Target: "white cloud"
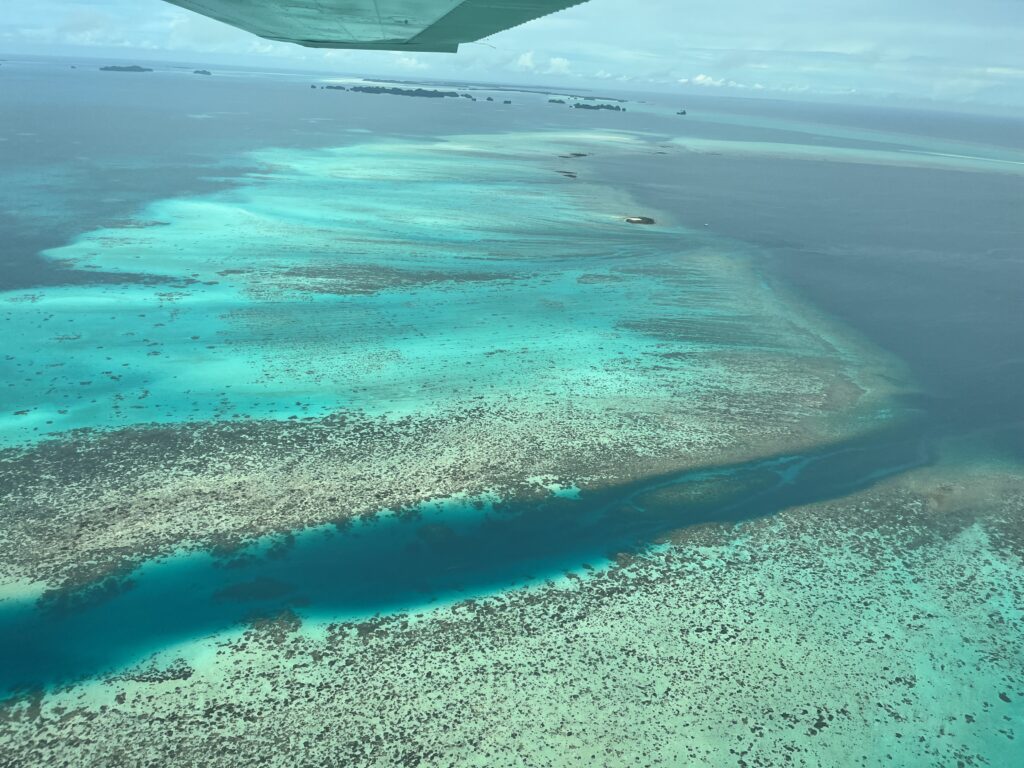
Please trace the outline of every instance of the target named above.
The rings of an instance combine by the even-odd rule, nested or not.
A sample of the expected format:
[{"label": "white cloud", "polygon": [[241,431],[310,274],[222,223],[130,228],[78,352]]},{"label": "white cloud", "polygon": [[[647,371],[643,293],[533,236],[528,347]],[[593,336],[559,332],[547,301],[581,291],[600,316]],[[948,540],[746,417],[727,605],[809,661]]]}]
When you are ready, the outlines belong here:
[{"label": "white cloud", "polygon": [[549,74],[568,74],[570,71],[570,62],[568,59],[561,57],[553,57],[549,59],[549,64],[546,73]]},{"label": "white cloud", "polygon": [[401,55],[396,58],[396,64],[403,69],[412,70],[424,70],[429,68],[429,65],[414,56]]},{"label": "white cloud", "polygon": [[534,60],[534,51],[530,50],[521,54],[516,61],[515,68],[521,71],[535,71],[536,67]]},{"label": "white cloud", "polygon": [[725,88],[731,88],[743,90],[753,90],[757,91],[764,90],[765,86],[761,83],[757,82],[753,83],[746,83],[724,78],[717,78],[701,73],[692,78],[681,78],[676,81],[681,85],[693,85],[702,87]]},{"label": "white cloud", "polygon": [[721,87],[727,84],[723,78],[715,78],[702,73],[698,75],[691,80],[687,81],[693,84],[708,87]]}]

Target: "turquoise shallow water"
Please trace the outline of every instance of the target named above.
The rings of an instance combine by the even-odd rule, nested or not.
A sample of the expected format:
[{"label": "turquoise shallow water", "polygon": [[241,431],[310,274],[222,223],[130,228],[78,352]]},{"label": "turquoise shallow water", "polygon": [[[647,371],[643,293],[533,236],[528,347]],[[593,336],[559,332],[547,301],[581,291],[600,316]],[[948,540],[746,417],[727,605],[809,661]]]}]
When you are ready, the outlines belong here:
[{"label": "turquoise shallow water", "polygon": [[[734,394],[766,386],[764,378],[724,366],[712,353],[756,347],[761,356],[821,358],[832,352],[823,342],[793,328],[782,302],[744,268],[743,247],[663,223],[653,228],[624,223],[631,203],[604,188],[568,180],[555,171],[574,162],[568,149],[601,147],[602,137],[534,134],[430,143],[384,143],[316,151],[267,150],[250,158],[257,169],[234,188],[212,195],[153,202],[126,226],[90,232],[45,256],[82,272],[124,277],[121,283],[9,292],[0,297],[0,316],[10,341],[0,362],[5,390],[0,440],[12,446],[71,429],[120,427],[139,423],[238,418],[303,418],[348,409],[394,417],[444,411],[447,407],[523,400],[532,408],[575,389],[582,408],[635,404],[728,389]],[[779,385],[796,392],[802,381],[790,378]],[[629,139],[610,135],[611,149]],[[650,373],[656,366],[661,382],[653,387]]]},{"label": "turquoise shallow water", "polygon": [[[47,242],[0,294],[2,552],[0,689],[17,693],[1,706],[0,738],[26,753],[110,764],[113,754],[202,755],[234,728],[258,739],[259,762],[285,742],[341,750],[338,722],[359,760],[396,763],[372,749],[462,750],[477,737],[531,764],[599,764],[601,751],[641,750],[648,762],[726,762],[766,732],[750,759],[773,765],[796,753],[821,764],[894,758],[909,765],[1005,759],[1019,716],[1019,430],[1018,218],[1021,157],[1014,144],[927,136],[897,120],[820,126],[797,110],[773,121],[730,105],[688,123],[651,114],[581,116],[552,110],[466,118],[479,104],[404,106],[405,124],[372,99],[313,123],[299,117],[318,95],[274,85],[275,109],[255,108],[214,77],[207,105],[165,109],[160,118],[177,170],[139,162],[157,129],[81,149],[102,189],[85,216],[73,174],[20,172],[0,211],[21,243]],[[654,227],[627,225],[632,214],[655,216]],[[214,100],[254,111],[229,117]]]},{"label": "turquoise shallow water", "polygon": [[[343,407],[397,415],[479,397],[489,401],[550,386],[558,387],[587,369],[589,385],[617,397],[624,382],[610,382],[602,369],[619,355],[636,356],[655,343],[617,326],[626,315],[642,320],[647,312],[634,310],[633,297],[652,294],[658,285],[638,268],[656,269],[670,259],[678,231],[644,231],[626,226],[610,213],[596,215],[559,190],[550,170],[498,155],[481,164],[474,152],[460,154],[426,146],[399,145],[306,153],[266,152],[253,159],[262,169],[238,188],[206,198],[163,201],[142,212],[137,228],[95,231],[47,256],[86,269],[155,275],[160,284],[52,289],[5,295],[2,315],[11,340],[2,361],[7,405],[0,427],[8,444],[77,427],[111,427],[151,421],[320,415]],[[721,289],[690,289],[694,321],[728,311],[711,305]],[[624,278],[600,280],[626,265],[638,271]]]},{"label": "turquoise shallow water", "polygon": [[[266,150],[248,158],[254,170],[223,192],[152,202],[126,225],[89,232],[44,256],[76,270],[125,279],[9,292],[2,297],[2,320],[12,342],[2,361],[10,409],[0,417],[0,431],[14,459],[48,436],[146,425],[250,419],[299,420],[352,411],[397,423],[406,418],[489,418],[573,459],[578,425],[607,443],[606,451],[646,452],[670,465],[684,454],[693,462],[756,435],[784,434],[816,416],[832,447],[722,467],[709,476],[736,498],[687,504],[636,501],[671,486],[699,486],[710,478],[684,473],[625,483],[564,474],[565,466],[551,465],[552,479],[590,484],[578,501],[501,498],[497,512],[467,502],[421,508],[415,520],[388,517],[325,537],[315,527],[294,546],[229,567],[201,553],[149,564],[126,579],[54,594],[39,608],[12,602],[2,642],[12,650],[28,632],[36,649],[2,680],[7,686],[58,682],[122,665],[173,642],[228,629],[249,616],[289,607],[323,616],[365,616],[462,596],[487,594],[599,563],[682,525],[762,515],[800,501],[831,497],[925,460],[919,436],[891,426],[890,402],[877,396],[846,414],[830,392],[840,380],[853,390],[876,383],[869,375],[852,385],[847,369],[880,366],[867,349],[779,291],[756,269],[756,251],[672,224],[659,210],[655,226],[628,224],[636,203],[613,189],[564,176],[592,153],[642,153],[647,145],[625,134],[565,133],[457,137],[435,142],[377,142],[317,151]],[[853,438],[879,429],[887,435],[871,456]]]}]

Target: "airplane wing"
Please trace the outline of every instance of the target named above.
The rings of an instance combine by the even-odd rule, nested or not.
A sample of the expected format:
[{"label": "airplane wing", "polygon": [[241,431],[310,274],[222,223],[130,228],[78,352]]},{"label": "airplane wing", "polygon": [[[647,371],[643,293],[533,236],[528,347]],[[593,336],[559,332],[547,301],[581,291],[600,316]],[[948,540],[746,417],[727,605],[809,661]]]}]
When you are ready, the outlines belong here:
[{"label": "airplane wing", "polygon": [[237,27],[268,39],[299,44],[307,47],[456,52],[460,43],[473,41],[531,20],[582,3],[586,0],[165,0],[171,3]]}]

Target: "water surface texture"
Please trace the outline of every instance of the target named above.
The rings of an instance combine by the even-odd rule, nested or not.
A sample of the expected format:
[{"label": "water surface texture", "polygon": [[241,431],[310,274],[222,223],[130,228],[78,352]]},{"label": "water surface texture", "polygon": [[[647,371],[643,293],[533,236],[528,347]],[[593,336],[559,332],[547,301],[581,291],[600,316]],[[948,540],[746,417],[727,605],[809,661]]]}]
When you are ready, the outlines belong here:
[{"label": "water surface texture", "polygon": [[[628,113],[586,113],[548,103],[549,94],[462,87],[474,99],[401,99],[311,88],[308,79],[238,72],[194,79],[168,68],[145,81],[32,61],[3,66],[13,122],[0,141],[12,182],[0,194],[0,230],[10,235],[0,298],[0,505],[0,743],[22,763],[129,764],[223,761],[225,744],[247,741],[230,763],[488,765],[765,764],[1007,765],[1019,739],[1024,697],[1022,347],[1024,151],[1015,127],[991,119],[699,99],[682,119],[672,102],[628,97]],[[105,121],[57,119],[98,99],[123,118],[116,138]]]}]

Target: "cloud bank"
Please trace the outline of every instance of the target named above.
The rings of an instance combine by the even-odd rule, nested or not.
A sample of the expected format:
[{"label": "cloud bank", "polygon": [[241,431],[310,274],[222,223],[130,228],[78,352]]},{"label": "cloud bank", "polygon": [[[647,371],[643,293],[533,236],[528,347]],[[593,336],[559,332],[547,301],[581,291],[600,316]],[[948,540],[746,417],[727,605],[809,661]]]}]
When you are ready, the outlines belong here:
[{"label": "cloud bank", "polygon": [[98,55],[282,66],[342,72],[488,80],[512,80],[537,84],[624,85],[634,89],[689,93],[717,91],[734,95],[866,100],[915,100],[1024,108],[1024,3],[1019,0],[976,0],[971,3],[937,3],[931,0],[850,0],[812,4],[802,0],[778,0],[770,4],[745,0],[595,0],[464,47],[458,55],[314,50],[268,41],[157,0],[8,0],[0,19],[0,52],[10,54]]}]

